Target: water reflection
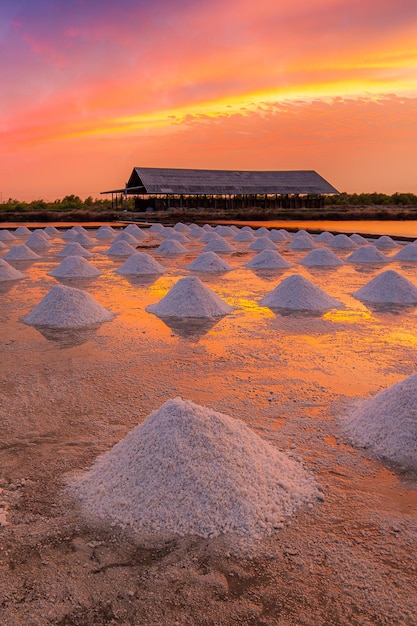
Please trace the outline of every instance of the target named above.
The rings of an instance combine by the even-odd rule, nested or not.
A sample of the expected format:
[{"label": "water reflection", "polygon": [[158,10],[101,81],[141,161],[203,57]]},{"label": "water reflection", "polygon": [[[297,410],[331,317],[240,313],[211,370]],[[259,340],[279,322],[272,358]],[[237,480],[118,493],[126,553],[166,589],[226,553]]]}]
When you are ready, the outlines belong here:
[{"label": "water reflection", "polygon": [[15,285],[19,283],[21,279],[17,279],[19,280],[14,280],[0,281],[0,295],[4,295],[8,293]]},{"label": "water reflection", "polygon": [[174,333],[182,338],[197,341],[210,331],[223,317],[211,318],[195,318],[173,317],[162,317],[158,316]]},{"label": "water reflection", "polygon": [[123,276],[131,286],[142,287],[148,287],[152,285],[160,278],[160,274],[143,274],[141,275],[125,275]]},{"label": "water reflection", "polygon": [[96,283],[97,276],[93,277],[82,277],[78,278],[74,277],[69,278],[67,277],[62,277],[54,276],[55,280],[62,284],[70,287],[74,287],[80,289],[86,289],[91,286],[95,281]]},{"label": "water reflection", "polygon": [[55,328],[47,326],[32,325],[44,338],[57,344],[59,348],[68,348],[78,346],[83,344],[90,340],[96,333],[102,324],[97,324],[82,328],[73,328],[69,329],[65,328]]}]

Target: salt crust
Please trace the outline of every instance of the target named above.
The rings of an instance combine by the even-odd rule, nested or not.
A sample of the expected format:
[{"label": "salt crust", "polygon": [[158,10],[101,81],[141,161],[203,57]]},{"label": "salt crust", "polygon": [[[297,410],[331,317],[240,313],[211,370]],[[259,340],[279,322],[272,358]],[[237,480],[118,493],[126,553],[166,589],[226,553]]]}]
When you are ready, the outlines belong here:
[{"label": "salt crust", "polygon": [[186,267],[187,270],[205,272],[224,272],[229,271],[235,269],[234,266],[228,263],[218,256],[215,252],[210,251],[201,253],[193,262]]},{"label": "salt crust", "polygon": [[307,254],[304,258],[299,261],[300,264],[306,266],[310,267],[319,266],[327,266],[327,267],[344,265],[344,262],[335,255],[332,251],[325,248],[319,248],[321,249],[316,249]]},{"label": "salt crust", "polygon": [[10,281],[23,279],[27,276],[13,267],[6,261],[2,258],[0,258],[0,282],[5,281]]},{"label": "salt crust", "polygon": [[282,257],[280,253],[275,250],[263,250],[247,263],[246,263],[245,267],[252,269],[285,269],[291,267],[292,264]]},{"label": "salt crust", "polygon": [[187,249],[178,241],[174,239],[170,239],[166,238],[155,250],[156,253],[162,255],[178,255],[187,253]]},{"label": "salt crust", "polygon": [[205,318],[219,317],[230,313],[234,308],[223,301],[219,296],[208,287],[204,285],[198,277],[184,277],[177,281],[167,294],[156,304],[149,305],[146,309],[148,311],[162,317],[182,317]]},{"label": "salt crust", "polygon": [[297,237],[294,237],[290,244],[288,245],[288,249],[295,250],[305,250],[310,249],[318,247],[310,236],[303,236],[301,235]]},{"label": "salt crust", "polygon": [[409,261],[417,262],[417,247],[416,243],[411,243],[406,245],[399,251],[395,255],[390,258],[390,260]]},{"label": "salt crust", "polygon": [[166,269],[161,264],[148,254],[141,252],[136,252],[127,259],[123,265],[116,269],[116,273],[123,275],[151,275],[164,274]]},{"label": "salt crust", "polygon": [[278,248],[276,244],[268,237],[270,236],[259,236],[250,244],[249,249],[252,250],[277,250]]},{"label": "salt crust", "polygon": [[363,287],[353,294],[357,299],[372,303],[412,304],[417,304],[417,288],[408,280],[393,270],[389,270],[379,274]]},{"label": "salt crust", "polygon": [[114,241],[110,248],[106,252],[107,255],[112,256],[129,256],[135,253],[136,249],[130,244],[126,241]]},{"label": "salt crust", "polygon": [[328,242],[328,246],[335,249],[351,249],[355,248],[357,244],[345,234],[339,234],[334,236],[332,240]]},{"label": "salt crust", "polygon": [[368,449],[376,457],[387,460],[400,466],[405,469],[417,470],[417,374],[413,374],[404,380],[377,394],[372,398],[358,403],[341,422],[342,428],[346,431],[354,445]]},{"label": "salt crust", "polygon": [[337,300],[331,297],[323,290],[319,287],[300,275],[293,275],[286,278],[272,291],[261,299],[260,304],[272,308],[278,308],[309,311],[325,311],[334,308],[340,309],[344,306]]},{"label": "salt crust", "polygon": [[371,244],[372,245],[365,245],[356,250],[349,255],[345,260],[349,262],[356,263],[385,263],[391,261],[385,254],[378,250],[375,246]]},{"label": "salt crust", "polygon": [[59,257],[74,256],[80,256],[88,258],[94,256],[93,253],[84,248],[80,243],[76,242],[71,242],[66,244],[62,250],[55,255]]},{"label": "salt crust", "polygon": [[41,301],[27,316],[21,320],[27,324],[38,326],[47,326],[53,328],[77,328],[96,324],[111,320],[114,314],[101,305],[86,291],[62,285],[55,285],[45,296]]},{"label": "salt crust", "polygon": [[2,257],[7,260],[34,260],[39,259],[42,257],[39,255],[26,245],[24,244],[17,244],[19,245],[12,246],[6,254]]},{"label": "salt crust", "polygon": [[62,277],[85,278],[99,276],[101,272],[97,268],[84,258],[80,256],[68,256],[60,263],[61,264],[48,274],[55,277]]},{"label": "salt crust", "polygon": [[242,422],[229,416],[180,398],[174,398],[152,413],[108,452],[97,459],[89,470],[68,480],[68,490],[81,505],[81,509],[89,521],[117,527],[139,538],[152,536],[156,538],[194,535],[205,538],[212,538],[226,533],[254,539],[271,534],[302,505],[313,503],[323,497],[315,480],[301,464],[262,439]]}]

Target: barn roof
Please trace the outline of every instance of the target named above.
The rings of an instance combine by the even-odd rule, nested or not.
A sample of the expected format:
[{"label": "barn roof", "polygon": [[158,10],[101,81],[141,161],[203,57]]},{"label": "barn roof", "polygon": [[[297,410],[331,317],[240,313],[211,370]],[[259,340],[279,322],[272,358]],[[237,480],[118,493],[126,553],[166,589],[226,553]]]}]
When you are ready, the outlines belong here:
[{"label": "barn roof", "polygon": [[243,171],[162,168],[134,167],[125,189],[116,191],[134,194],[183,194],[197,195],[201,194],[216,195],[252,194],[335,194],[340,193],[314,170],[285,171]]}]

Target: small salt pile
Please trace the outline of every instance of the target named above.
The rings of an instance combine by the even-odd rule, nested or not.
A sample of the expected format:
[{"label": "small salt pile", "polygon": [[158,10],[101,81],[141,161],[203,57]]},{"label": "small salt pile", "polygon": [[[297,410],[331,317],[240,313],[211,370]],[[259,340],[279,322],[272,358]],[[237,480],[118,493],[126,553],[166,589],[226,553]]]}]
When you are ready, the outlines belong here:
[{"label": "small salt pile", "polygon": [[289,236],[284,234],[284,233],[277,229],[273,229],[269,232],[268,236],[271,240],[272,241],[276,243],[286,242],[289,240]]},{"label": "small salt pile", "polygon": [[88,233],[87,229],[80,225],[75,225],[77,226],[73,226],[71,230],[75,232],[75,233],[79,233],[88,234]]},{"label": "small salt pile", "polygon": [[201,237],[200,240],[201,243],[207,243],[213,240],[222,240],[222,239],[218,234],[213,231],[209,232],[205,232]]},{"label": "small salt pile", "polygon": [[259,236],[250,244],[249,249],[257,251],[264,250],[277,250],[278,248],[276,244],[267,236]]},{"label": "small salt pile", "polygon": [[235,233],[232,228],[228,226],[218,225],[215,229],[215,231],[219,236],[224,237],[232,237],[236,234]]},{"label": "small salt pile", "polygon": [[164,317],[182,317],[205,318],[219,317],[230,313],[233,309],[233,307],[224,302],[217,294],[208,287],[204,285],[198,277],[186,277],[179,280],[170,290],[158,303],[148,306],[146,310],[159,316]]},{"label": "small salt pile", "polygon": [[114,316],[110,311],[101,305],[86,291],[62,285],[56,285],[51,289],[41,301],[22,321],[28,325],[41,326],[47,326],[53,328],[76,328],[93,325],[111,320]]},{"label": "small salt pile", "polygon": [[11,281],[23,279],[27,276],[13,267],[6,261],[2,258],[0,258],[0,282],[7,281]]},{"label": "small salt pile", "polygon": [[97,459],[89,470],[68,480],[67,489],[79,503],[88,521],[104,523],[136,535],[156,538],[195,535],[206,539],[229,533],[246,537],[246,541],[258,539],[265,535],[270,535],[303,505],[311,505],[323,497],[313,476],[297,461],[262,439],[242,422],[229,416],[180,398],[174,398],[152,413],[108,452]]},{"label": "small salt pile", "polygon": [[178,222],[173,227],[175,231],[180,232],[186,233],[189,231],[189,227],[187,225],[180,222]]},{"label": "small salt pile", "polygon": [[4,259],[16,261],[21,260],[34,260],[39,259],[42,257],[39,255],[26,245],[24,244],[17,244],[19,245],[12,246],[8,252],[3,256]]},{"label": "small salt pile", "polygon": [[41,250],[49,248],[51,244],[47,239],[45,234],[41,234],[39,231],[37,232],[34,231],[28,238],[26,241],[26,245],[30,248],[36,250]]},{"label": "small salt pile", "polygon": [[321,266],[326,267],[330,267],[344,265],[344,262],[336,256],[336,254],[330,250],[326,248],[322,248],[320,249],[316,249],[307,254],[304,258],[299,261],[300,264],[309,267],[319,267]]},{"label": "small salt pile", "polygon": [[164,228],[165,227],[161,224],[159,223],[155,223],[149,228],[149,232],[153,234],[155,234],[161,232]]},{"label": "small salt pile", "polygon": [[232,252],[236,250],[236,248],[220,236],[219,238],[213,239],[206,244],[204,251],[210,251],[218,253],[228,253]]},{"label": "small salt pile", "polygon": [[296,238],[294,239],[301,237],[303,238],[306,237],[312,240],[313,240],[313,238],[311,234],[307,231],[304,229],[300,229],[295,233],[293,235],[293,239]]},{"label": "small salt pile", "polygon": [[8,249],[7,248],[8,246],[2,241],[0,241],[0,250]]},{"label": "small salt pile", "polygon": [[30,235],[31,234],[31,230],[25,226],[21,226],[16,229],[13,234],[17,237],[25,237]]},{"label": "small salt pile", "polygon": [[103,225],[98,228],[95,237],[100,240],[113,239],[115,238],[116,234],[114,230],[111,226],[107,225]]},{"label": "small salt pile", "polygon": [[109,256],[129,256],[137,251],[134,247],[126,241],[114,241],[111,246],[105,253]]},{"label": "small salt pile", "polygon": [[73,243],[78,243],[84,247],[92,247],[95,245],[95,241],[87,234],[82,232],[76,234],[74,238],[72,240]]},{"label": "small salt pile", "polygon": [[246,263],[245,267],[252,269],[266,270],[279,269],[285,269],[291,267],[292,264],[282,257],[280,253],[275,250],[263,250],[247,263]]},{"label": "small salt pile", "polygon": [[359,300],[372,303],[407,304],[417,304],[417,288],[408,280],[393,270],[389,270],[379,274],[363,287],[352,295]]},{"label": "small salt pile", "polygon": [[330,248],[344,250],[350,250],[356,247],[356,243],[345,234],[338,234],[327,244]]},{"label": "small salt pile", "polygon": [[123,232],[129,233],[130,234],[134,236],[138,241],[147,238],[147,234],[146,234],[139,228],[137,224],[130,223],[132,224],[130,224],[124,228]]},{"label": "small salt pile", "polygon": [[176,255],[181,255],[187,253],[187,249],[178,241],[174,239],[166,239],[154,250],[157,254],[165,256]]},{"label": "small salt pile", "polygon": [[397,383],[367,400],[358,403],[346,416],[341,423],[353,444],[367,449],[377,457],[399,465],[403,469],[417,470],[417,374],[413,374],[404,380]]},{"label": "small salt pile", "polygon": [[316,244],[310,236],[302,236],[294,237],[290,244],[288,245],[288,249],[293,250],[306,250],[316,248],[317,246]]},{"label": "small salt pile", "polygon": [[194,239],[198,239],[204,234],[204,230],[200,227],[196,225],[192,225],[190,229],[187,234],[188,237]]},{"label": "small salt pile", "polygon": [[241,228],[242,231],[250,232],[250,233],[254,234],[254,229],[251,227],[247,225]]},{"label": "small salt pile", "polygon": [[324,231],[314,238],[315,242],[327,244],[333,240],[334,236],[333,234],[327,231]]},{"label": "small salt pile", "polygon": [[366,245],[369,243],[368,240],[361,235],[360,235],[356,233],[350,235],[350,238],[355,244],[360,245]]},{"label": "small salt pile", "polygon": [[16,238],[9,230],[5,229],[0,229],[0,241],[6,242],[10,242],[15,240]]},{"label": "small salt pile", "polygon": [[165,238],[168,237],[169,234],[176,232],[172,226],[167,226],[157,233],[157,236],[161,238]]},{"label": "small salt pile", "polygon": [[64,231],[61,236],[62,240],[66,241],[70,241],[78,234],[77,231],[76,231],[71,228]]},{"label": "small salt pile", "polygon": [[265,227],[261,227],[257,229],[253,233],[255,237],[269,237],[270,233],[269,229]]},{"label": "small salt pile", "polygon": [[381,252],[373,245],[364,245],[350,254],[345,260],[349,262],[356,263],[385,263],[391,261],[385,254]]},{"label": "small salt pile", "polygon": [[181,243],[186,243],[190,241],[190,239],[183,232],[179,232],[173,231],[175,232],[170,233],[166,239],[167,240],[175,240],[180,242]]},{"label": "small salt pile", "polygon": [[60,257],[73,256],[79,256],[87,258],[94,256],[93,253],[84,248],[80,243],[76,242],[71,242],[66,244],[62,250],[58,252],[56,256]]},{"label": "small salt pile", "polygon": [[41,228],[37,228],[33,230],[31,234],[33,235],[34,234],[42,236],[46,241],[49,241],[51,238],[44,229]]},{"label": "small salt pile", "polygon": [[58,229],[56,227],[52,226],[46,226],[44,230],[46,234],[53,237],[59,235],[60,233]]},{"label": "small salt pile", "polygon": [[380,237],[375,241],[375,246],[380,249],[390,249],[398,247],[399,244],[392,239],[391,237],[385,235]]},{"label": "small salt pile", "polygon": [[133,246],[137,245],[138,241],[138,239],[132,234],[128,232],[124,231],[122,231],[114,238],[113,243],[123,242],[127,242]]},{"label": "small salt pile", "polygon": [[319,287],[300,275],[293,275],[286,278],[272,291],[261,299],[260,304],[268,307],[272,309],[277,308],[319,312],[329,310],[333,308],[339,309],[343,307],[342,303],[331,297],[323,290]]},{"label": "small salt pile", "polygon": [[255,239],[255,237],[251,231],[244,231],[243,229],[236,233],[236,234],[232,239],[233,242],[253,242]]},{"label": "small salt pile", "polygon": [[97,268],[84,258],[80,256],[67,256],[56,268],[48,274],[57,278],[89,278],[99,276],[101,272]]},{"label": "small salt pile", "polygon": [[201,253],[193,262],[185,268],[191,271],[204,272],[210,272],[216,273],[226,272],[235,269],[234,266],[228,263],[218,256],[215,252],[210,251]]},{"label": "small salt pile", "polygon": [[394,256],[390,257],[390,260],[414,262],[417,262],[417,243],[411,243],[406,245],[398,252]]},{"label": "small salt pile", "polygon": [[160,275],[165,273],[165,268],[151,256],[143,252],[134,252],[119,268],[115,270],[118,274],[130,276],[139,275]]},{"label": "small salt pile", "polygon": [[210,224],[204,224],[202,228],[207,232],[213,231],[212,230],[212,228]]}]

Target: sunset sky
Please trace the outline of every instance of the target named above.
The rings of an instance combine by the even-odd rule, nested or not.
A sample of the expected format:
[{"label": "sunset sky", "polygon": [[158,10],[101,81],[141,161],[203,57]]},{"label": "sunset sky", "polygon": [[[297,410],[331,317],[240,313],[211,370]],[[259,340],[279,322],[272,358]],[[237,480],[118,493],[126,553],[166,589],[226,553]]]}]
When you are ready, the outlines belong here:
[{"label": "sunset sky", "polygon": [[0,201],[10,198],[55,200],[69,194],[98,197],[101,190],[123,187],[134,166],[233,169],[314,169],[342,192],[417,192],[417,0],[184,0],[0,0]]}]

